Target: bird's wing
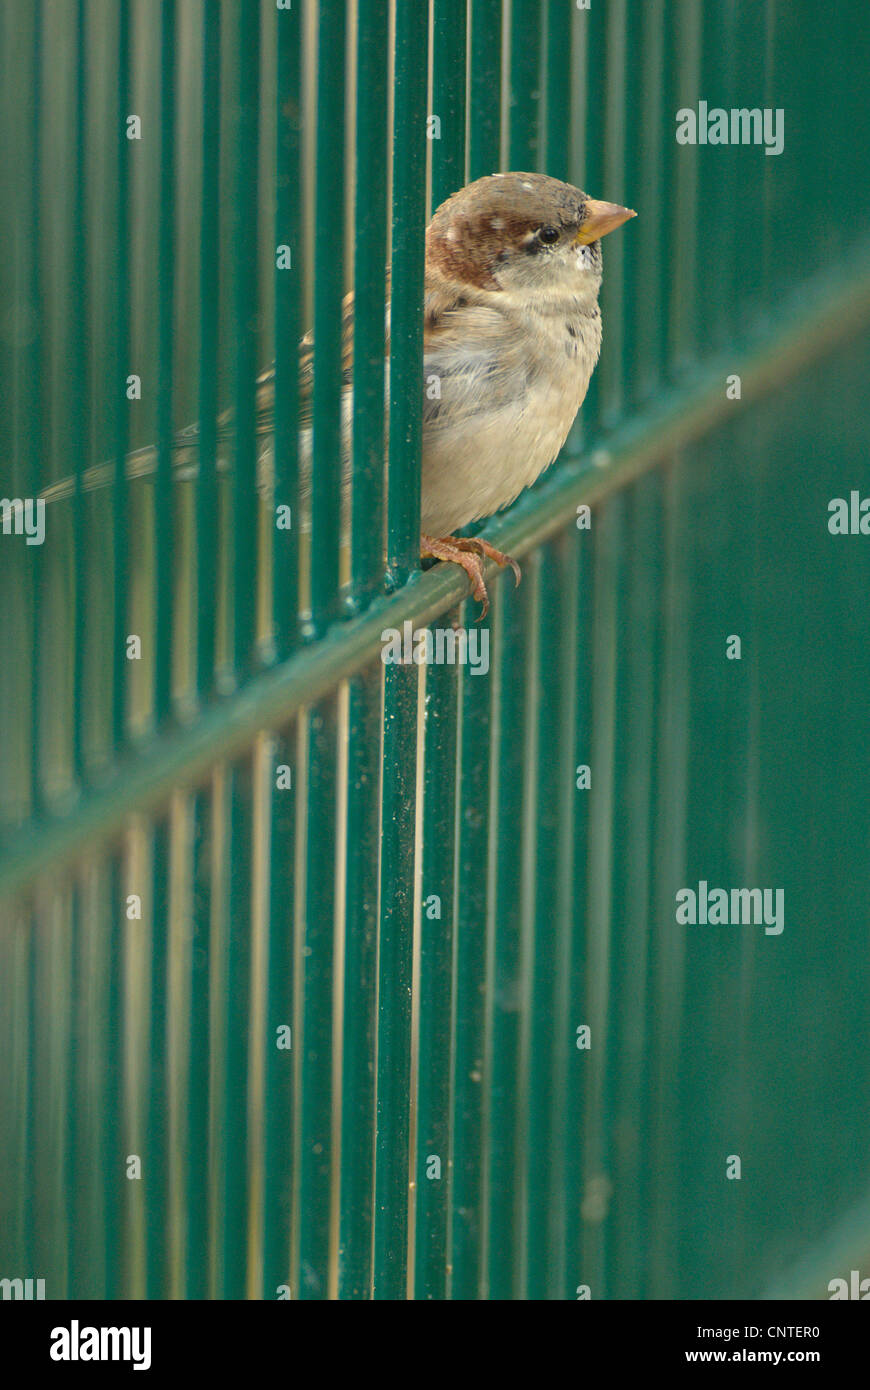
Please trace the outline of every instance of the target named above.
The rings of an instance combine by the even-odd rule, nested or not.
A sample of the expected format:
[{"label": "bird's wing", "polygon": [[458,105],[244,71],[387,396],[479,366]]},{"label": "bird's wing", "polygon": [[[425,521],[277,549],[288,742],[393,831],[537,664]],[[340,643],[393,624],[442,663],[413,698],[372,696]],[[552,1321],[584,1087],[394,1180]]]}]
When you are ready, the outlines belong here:
[{"label": "bird's wing", "polygon": [[[427,383],[433,376],[438,378],[440,389],[437,394],[425,392],[423,407],[424,422],[429,429],[453,428],[479,413],[484,388],[488,405],[493,408],[509,403],[516,391],[516,382],[524,380],[524,335],[511,330],[511,321],[491,296],[440,278],[430,277],[425,298],[424,340],[424,372]],[[443,402],[449,402],[449,411],[442,411]]]},{"label": "bird's wing", "polygon": [[[299,428],[309,428],[312,422],[314,367],[314,333],[310,329],[299,342]],[[274,431],[275,367],[274,362],[256,378],[256,436],[271,435]],[[350,291],[344,298],[342,304],[342,363],[343,385],[350,386],[352,378],[354,293]],[[234,412],[229,408],[218,417],[218,442],[231,442],[234,437]],[[183,448],[198,437],[199,426],[195,424],[180,432],[176,439],[177,446]]]},{"label": "bird's wing", "polygon": [[[303,430],[311,428],[313,410],[314,342],[313,331],[308,331],[299,343],[299,427]],[[257,376],[255,403],[256,436],[262,443],[261,453],[274,430],[275,368],[274,363]],[[200,423],[196,422],[177,432],[172,441],[172,467],[175,478],[195,477],[199,467]],[[218,450],[216,464],[218,473],[228,472],[232,464],[232,447],[235,442],[235,409],[230,407],[217,416],[216,429]],[[342,377],[345,388],[352,386],[354,295],[351,290],[344,298],[342,304]],[[149,446],[129,454],[126,459],[126,473],[129,480],[153,476],[157,469],[158,455],[156,447]],[[84,490],[96,490],[112,483],[115,465],[105,461],[86,470],[80,481]],[[50,485],[40,495],[46,502],[72,497],[76,490],[76,480],[70,476]],[[390,270],[387,266],[386,288],[385,357],[389,352],[389,310]]]}]

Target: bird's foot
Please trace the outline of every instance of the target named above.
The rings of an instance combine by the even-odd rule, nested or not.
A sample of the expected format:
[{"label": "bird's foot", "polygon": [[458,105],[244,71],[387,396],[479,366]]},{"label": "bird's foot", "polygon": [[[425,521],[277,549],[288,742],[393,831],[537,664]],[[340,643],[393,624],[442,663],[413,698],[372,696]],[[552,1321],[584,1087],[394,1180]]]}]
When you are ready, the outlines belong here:
[{"label": "bird's foot", "polygon": [[489,606],[488,596],[484,580],[483,562],[485,558],[491,559],[502,568],[510,566],[514,572],[516,584],[520,583],[521,571],[518,563],[483,539],[454,537],[436,538],[423,534],[421,538],[421,557],[432,558],[460,565],[469,577],[474,598],[483,605],[477,621],[481,621],[487,614]]}]

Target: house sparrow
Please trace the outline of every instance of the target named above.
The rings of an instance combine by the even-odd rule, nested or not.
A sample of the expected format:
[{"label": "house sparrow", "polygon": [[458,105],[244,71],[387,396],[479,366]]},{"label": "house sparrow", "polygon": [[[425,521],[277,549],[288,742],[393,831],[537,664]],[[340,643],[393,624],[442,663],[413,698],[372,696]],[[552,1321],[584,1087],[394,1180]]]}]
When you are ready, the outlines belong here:
[{"label": "house sparrow", "polygon": [[440,379],[440,399],[424,398],[422,461],[422,553],[463,565],[485,616],[488,604],[482,569],[483,556],[512,566],[519,582],[519,566],[485,541],[457,539],[450,533],[506,507],[554,461],[562,447],[585,395],[600,350],[602,329],[598,297],[602,275],[601,238],[635,214],[632,210],[590,198],[577,188],[541,174],[516,172],[482,177],[451,196],[434,214],[426,235],[424,327],[424,377]]},{"label": "house sparrow", "polygon": [[[424,322],[424,384],[438,379],[439,392],[424,391],[421,496],[421,555],[459,564],[467,572],[483,618],[489,606],[482,566],[487,557],[521,575],[517,563],[480,538],[458,538],[451,533],[506,507],[556,459],[584,398],[600,349],[602,328],[598,298],[602,277],[601,238],[636,214],[630,209],[591,198],[577,188],[539,173],[510,172],[482,177],[455,193],[438,208],[426,231]],[[274,419],[274,367],[257,379],[258,488],[270,492]],[[303,481],[303,514],[306,509],[305,477],[310,475],[314,338],[308,333],[300,345],[300,458]],[[344,300],[344,487],[350,487],[352,392],[353,294]],[[174,462],[177,476],[194,476],[198,467],[198,425],[177,435]],[[156,450],[147,448],[129,456],[128,477],[145,476],[156,468]],[[229,410],[218,421],[219,447],[233,442],[233,416]],[[86,474],[85,487],[110,479],[112,466],[101,465]],[[217,468],[228,471],[232,461],[221,447]],[[70,479],[42,495],[62,495]]]}]

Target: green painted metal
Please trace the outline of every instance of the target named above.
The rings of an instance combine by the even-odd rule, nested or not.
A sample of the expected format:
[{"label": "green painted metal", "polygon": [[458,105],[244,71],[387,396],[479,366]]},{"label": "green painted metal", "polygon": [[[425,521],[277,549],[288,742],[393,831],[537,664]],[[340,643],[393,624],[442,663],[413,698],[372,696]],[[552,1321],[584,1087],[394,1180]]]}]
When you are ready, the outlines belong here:
[{"label": "green painted metal", "polygon": [[312,422],[314,452],[318,466],[312,470],[311,503],[312,556],[311,563],[311,635],[318,634],[339,612],[339,570],[342,412],[342,324],[341,303],[344,285],[344,264],[342,228],[344,199],[345,41],[346,6],[342,0],[325,0],[318,13],[317,115],[317,177],[314,214],[316,245],[329,251],[317,256],[314,295],[315,356]]},{"label": "green painted metal", "polygon": [[468,42],[470,61],[468,79],[468,177],[473,180],[500,168],[501,101],[493,100],[493,94],[501,91],[503,5],[500,0],[472,0],[470,8],[470,36]]},{"label": "green painted metal", "polygon": [[385,413],[385,358],[384,340],[388,230],[387,182],[388,82],[383,56],[388,42],[388,17],[384,6],[363,7],[358,19],[357,50],[357,130],[367,131],[367,138],[357,142],[354,256],[354,336],[365,348],[353,358],[353,409],[352,577],[348,611],[358,611],[381,588],[383,576]]},{"label": "green painted metal", "polygon": [[[219,243],[219,126],[209,118],[220,106],[221,7],[207,7],[203,17],[202,54],[202,143],[201,158],[199,312],[198,319],[200,363],[197,419],[199,423],[199,472],[197,477],[195,506],[198,523],[195,538],[196,635],[196,687],[199,698],[206,701],[214,690],[216,657],[216,629],[214,599],[217,576],[216,538],[218,531],[218,500],[216,472],[218,403],[217,398],[219,338],[218,296],[220,292]],[[276,441],[284,437],[276,424]]]},{"label": "green painted metal", "polygon": [[413,463],[419,458],[423,416],[416,392],[422,375],[424,239],[426,215],[426,123],[429,15],[426,5],[400,5],[395,7],[392,166],[392,203],[390,327],[389,456],[387,500],[387,560],[391,583],[400,584],[418,567],[420,496],[419,470]]},{"label": "green painted metal", "polygon": [[[455,664],[426,668],[424,731],[426,754],[423,794],[426,811],[421,872],[421,918],[417,988],[419,1018],[416,1104],[415,1225],[415,1298],[445,1299],[449,1279],[444,1254],[447,1248],[452,1178],[450,1166],[452,1005],[454,984],[453,956],[456,880],[454,849],[456,830],[456,799],[455,782],[459,672]],[[447,622],[459,621],[459,609],[451,610]]]},{"label": "green painted metal", "polygon": [[377,956],[378,934],[379,835],[378,789],[382,708],[380,667],[372,666],[348,682],[348,720],[346,822],[348,852],[346,866],[342,1062],[342,1112],[338,1276],[338,1296],[358,1299],[368,1297],[371,1288],[374,1191],[373,1153],[376,1122],[375,1052],[377,1036]]},{"label": "green painted metal", "polygon": [[[619,0],[589,9],[531,0],[378,4],[92,0],[1,1],[0,495],[46,498],[44,545],[0,532],[0,1276],[46,1278],[48,1297],[525,1299],[754,1296],[819,1294],[870,1248],[865,1150],[870,1097],[866,879],[867,560],[862,537],[830,537],[826,503],[858,486],[868,443],[862,400],[870,358],[870,274],[861,76],[852,59],[862,8],[845,0],[821,24],[807,0]],[[638,221],[605,243],[603,358],[563,458],[485,534],[524,563],[522,586],[492,575],[490,615],[480,624],[457,569],[417,567],[424,225],[431,208],[467,180],[500,168],[539,168],[638,209]],[[674,892],[700,881],[786,886],[786,932],[681,927]],[[677,146],[675,112],[697,103],[785,108],[785,150]],[[490,670],[383,665],[383,631],[465,626],[489,637]],[[274,438],[264,456],[255,377],[275,360]],[[342,500],[342,396],[354,384],[350,498]],[[302,402],[297,342],[314,328],[313,395]],[[342,364],[341,300],[355,292],[354,365]],[[723,1179],[729,1153],[743,1155],[742,1182]],[[727,634],[742,635],[742,661],[723,659]],[[174,435],[196,420],[199,430],[181,453]],[[390,259],[390,349],[383,333]]]},{"label": "green painted metal", "polygon": [[499,590],[499,606],[492,625],[497,638],[493,699],[493,828],[490,839],[489,861],[493,884],[491,892],[490,965],[491,986],[487,993],[489,1050],[487,1058],[490,1130],[486,1178],[487,1215],[486,1224],[488,1279],[492,1297],[509,1298],[517,1292],[521,1275],[519,1225],[521,1218],[521,1194],[516,1181],[522,1136],[518,1123],[520,1045],[524,986],[522,971],[522,813],[526,779],[524,737],[526,725],[528,626],[526,620],[529,593],[523,588]]},{"label": "green painted metal", "polygon": [[[157,275],[158,291],[156,424],[158,456],[154,488],[154,720],[163,724],[171,713],[175,592],[174,563],[176,533],[172,481],[173,389],[175,380],[173,358],[176,271],[175,247],[176,155],[176,15],[173,1],[161,9],[160,26],[159,89],[160,113],[159,181],[157,223]],[[240,534],[250,528],[239,527]]]},{"label": "green painted metal", "polygon": [[[467,666],[462,668],[459,693],[458,748],[455,776],[458,801],[456,848],[456,869],[452,1107],[452,1225],[450,1240],[453,1298],[476,1298],[482,1287],[483,1230],[482,1155],[485,1151],[486,1123],[484,1091],[484,1058],[485,994],[482,983],[486,978],[488,895],[491,887],[486,867],[490,796],[490,742],[492,687],[490,680]],[[474,620],[467,601],[459,621],[468,628]],[[478,626],[482,641],[490,634],[487,619]]]},{"label": "green painted metal", "polygon": [[[296,563],[293,524],[299,525],[299,449],[298,342],[304,332],[301,277],[292,271],[294,253],[298,267],[301,257],[303,220],[302,151],[302,52],[300,7],[287,11],[275,37],[276,66],[275,87],[274,243],[275,247],[274,292],[274,362],[275,366],[274,505],[289,508],[290,527],[272,532],[272,603],[275,655],[284,658],[295,648],[299,639],[299,567]],[[277,248],[289,247],[291,262],[289,269],[279,264]]]},{"label": "green painted metal", "polygon": [[305,790],[307,828],[302,913],[299,928],[302,941],[301,985],[297,1043],[301,1036],[295,1128],[299,1136],[297,1185],[300,1219],[296,1248],[296,1265],[291,1282],[299,1297],[322,1297],[327,1293],[330,1259],[331,1193],[334,1133],[333,1070],[333,1015],[334,965],[338,710],[335,696],[319,703],[307,714],[305,760],[307,779]]}]

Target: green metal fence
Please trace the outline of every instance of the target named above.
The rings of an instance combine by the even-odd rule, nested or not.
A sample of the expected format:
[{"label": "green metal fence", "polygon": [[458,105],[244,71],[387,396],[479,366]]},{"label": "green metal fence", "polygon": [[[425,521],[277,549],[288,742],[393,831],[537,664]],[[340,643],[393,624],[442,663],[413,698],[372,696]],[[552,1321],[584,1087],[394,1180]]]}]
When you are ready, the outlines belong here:
[{"label": "green metal fence", "polygon": [[[866,537],[830,533],[828,504],[866,479],[870,280],[860,39],[864,6],[787,0],[453,0],[276,4],[274,0],[2,0],[0,491],[9,500],[46,498],[44,543],[29,545],[10,506],[0,544],[0,1278],[45,1278],[47,1297],[575,1298],[812,1296],[870,1256],[870,968]],[[422,234],[429,210],[467,180],[497,169],[540,169],[639,210],[636,224],[605,247],[604,352],[568,449],[542,481],[485,534],[523,561],[523,584],[492,582],[491,671],[382,664],[383,629],[474,622],[458,570],[418,571]],[[699,884],[784,889],[784,928],[681,924],[675,895]],[[785,148],[678,144],[675,113],[699,105],[783,110]],[[341,297],[356,288],[352,504],[340,509]],[[315,342],[311,503],[298,442],[297,343],[312,325]],[[273,460],[265,483],[256,432],[256,374],[274,359],[277,383]],[[389,420],[383,418],[386,261],[393,265]],[[174,434],[195,420],[199,437],[180,452]]]}]

